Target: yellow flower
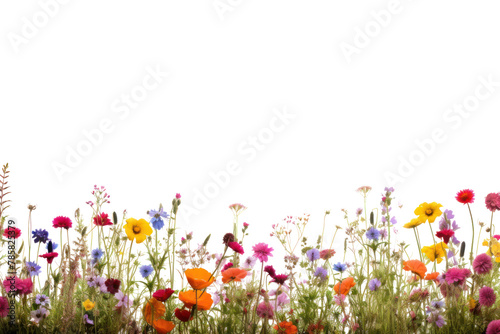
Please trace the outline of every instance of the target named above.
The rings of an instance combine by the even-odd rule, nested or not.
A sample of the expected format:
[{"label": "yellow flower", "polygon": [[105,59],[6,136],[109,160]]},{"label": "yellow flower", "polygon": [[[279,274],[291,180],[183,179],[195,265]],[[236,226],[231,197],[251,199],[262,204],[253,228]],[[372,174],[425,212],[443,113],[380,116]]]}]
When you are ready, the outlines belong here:
[{"label": "yellow flower", "polygon": [[95,307],[95,303],[91,302],[88,298],[86,301],[82,303],[82,304],[86,311],[90,311],[91,310]]},{"label": "yellow flower", "polygon": [[408,223],[402,226],[409,229],[410,228],[414,228],[418,226],[424,222],[419,219],[420,218],[414,218]]},{"label": "yellow flower", "polygon": [[441,209],[439,208],[443,206],[440,204],[435,202],[429,203],[425,202],[421,204],[420,205],[420,206],[415,209],[414,213],[419,216],[419,218],[424,224],[428,219],[429,223],[433,223],[437,217],[439,217],[442,213]]},{"label": "yellow flower", "polygon": [[494,239],[491,239],[491,250],[490,248],[489,241],[488,239],[484,240],[482,245],[488,247],[486,254],[489,255],[491,258],[492,254],[495,258],[495,262],[500,262],[500,243],[496,238],[492,238]]},{"label": "yellow flower", "polygon": [[448,247],[445,243],[441,242],[441,243],[430,246],[426,246],[421,249],[422,253],[424,253],[431,262],[437,261],[438,264],[442,262],[444,256],[445,258],[446,254],[445,249],[449,248]]},{"label": "yellow flower", "polygon": [[128,237],[131,241],[135,239],[137,243],[141,243],[145,240],[147,236],[151,235],[153,231],[148,222],[143,219],[137,220],[133,218],[130,218],[125,221],[128,223],[123,226]]},{"label": "yellow flower", "polygon": [[469,301],[469,308],[471,311],[474,310],[477,304],[477,302],[472,298],[470,298]]}]

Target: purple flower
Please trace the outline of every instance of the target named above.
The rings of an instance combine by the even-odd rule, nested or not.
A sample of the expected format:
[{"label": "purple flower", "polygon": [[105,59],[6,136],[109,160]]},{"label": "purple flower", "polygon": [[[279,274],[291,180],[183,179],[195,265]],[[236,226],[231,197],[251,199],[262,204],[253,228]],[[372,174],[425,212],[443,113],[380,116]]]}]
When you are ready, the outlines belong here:
[{"label": "purple flower", "polygon": [[314,248],[312,248],[306,252],[306,254],[309,260],[310,261],[312,262],[319,259],[320,257],[320,253],[318,249]]},{"label": "purple flower", "polygon": [[35,303],[42,306],[49,306],[50,302],[50,299],[45,295],[41,294],[37,294],[36,296]]},{"label": "purple flower", "polygon": [[85,324],[94,325],[94,322],[90,319],[89,318],[88,314],[84,314],[84,322]]},{"label": "purple flower", "polygon": [[319,277],[323,282],[327,277],[327,270],[322,267],[317,267],[317,268],[314,274],[315,277]]},{"label": "purple flower", "polygon": [[152,225],[156,230],[160,230],[164,226],[164,222],[162,218],[166,218],[166,219],[170,218],[168,213],[164,211],[162,206],[160,206],[160,210],[159,211],[155,210],[152,210],[148,211],[149,216],[152,217],[150,221]]},{"label": "purple flower", "polygon": [[368,286],[371,291],[375,291],[381,286],[381,282],[376,278],[375,278],[371,280],[370,281],[368,285]]},{"label": "purple flower", "polygon": [[366,232],[366,237],[370,240],[378,240],[380,237],[380,232],[376,228],[372,227]]},{"label": "purple flower", "polygon": [[393,225],[397,224],[397,221],[395,217],[394,216],[391,218],[391,222]]},{"label": "purple flower", "polygon": [[383,239],[387,238],[388,234],[388,231],[385,229],[380,229],[382,230],[379,230],[381,238],[381,240],[385,240]]},{"label": "purple flower", "polygon": [[40,266],[34,262],[31,262],[27,261],[26,264],[26,268],[30,276],[36,276],[40,274],[41,272],[41,266]]},{"label": "purple flower", "polygon": [[40,229],[32,231],[32,238],[34,239],[34,243],[40,243],[38,242],[46,243],[48,239],[48,231]]},{"label": "purple flower", "polygon": [[338,263],[334,265],[333,270],[337,271],[342,273],[343,272],[347,269],[347,265],[345,264],[343,264],[339,262]]},{"label": "purple flower", "polygon": [[252,256],[248,256],[250,257],[247,257],[241,266],[241,268],[246,269],[252,269],[254,266],[257,260],[257,258]]}]

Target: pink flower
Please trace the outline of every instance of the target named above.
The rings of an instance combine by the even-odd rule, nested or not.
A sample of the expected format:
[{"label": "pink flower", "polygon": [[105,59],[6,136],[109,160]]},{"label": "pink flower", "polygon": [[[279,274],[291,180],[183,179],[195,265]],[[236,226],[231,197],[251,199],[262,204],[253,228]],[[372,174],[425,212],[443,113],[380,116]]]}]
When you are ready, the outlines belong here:
[{"label": "pink flower", "polygon": [[500,334],[500,320],[495,320],[490,322],[486,330],[486,334]]},{"label": "pink flower", "polygon": [[229,242],[228,245],[232,250],[240,254],[244,254],[244,250],[243,248],[238,242],[232,241],[233,242]]},{"label": "pink flower", "polygon": [[485,201],[486,206],[489,210],[493,212],[497,210],[500,210],[500,193],[491,193],[487,195]]},{"label": "pink flower", "polygon": [[274,314],[273,309],[270,304],[265,302],[261,302],[257,307],[256,312],[257,315],[261,318],[273,319]]},{"label": "pink flower", "polygon": [[259,243],[253,246],[254,256],[262,262],[267,262],[269,256],[272,256],[271,252],[273,251],[273,248],[270,248],[267,244],[263,243]]},{"label": "pink flower", "polygon": [[5,297],[1,296],[0,299],[0,315],[3,319],[4,318],[8,315],[9,307],[8,299]]},{"label": "pink flower", "polygon": [[493,266],[492,260],[491,259],[488,255],[483,253],[479,255],[474,259],[473,264],[474,271],[479,274],[486,274],[490,272]]},{"label": "pink flower", "polygon": [[245,222],[243,224],[244,228],[248,228],[249,224]]},{"label": "pink flower", "polygon": [[175,195],[176,199],[180,199],[181,198],[181,194],[180,193],[176,193],[176,197]]},{"label": "pink flower", "polygon": [[325,249],[320,251],[320,258],[324,260],[327,260],[335,255],[335,253],[336,253],[334,249]]},{"label": "pink flower", "polygon": [[54,258],[58,256],[58,253],[56,252],[49,252],[51,253],[47,253],[45,254],[39,255],[39,257],[46,258],[48,263],[50,264],[52,263]]},{"label": "pink flower", "polygon": [[102,213],[99,215],[94,216],[93,221],[93,223],[97,226],[103,226],[114,225],[108,217],[108,214],[104,213]]},{"label": "pink flower", "polygon": [[3,237],[7,239],[12,238],[16,239],[20,237],[21,235],[21,230],[18,228],[14,227],[8,227],[4,230]]},{"label": "pink flower", "polygon": [[56,228],[63,228],[68,229],[72,227],[72,222],[70,219],[70,218],[63,216],[59,216],[55,218],[54,219],[52,223],[53,223],[53,227]]},{"label": "pink flower", "polygon": [[472,272],[468,269],[452,268],[450,268],[446,273],[445,277],[446,281],[449,285],[456,283],[456,285],[461,285],[465,282],[466,278],[470,277]]},{"label": "pink flower", "polygon": [[339,295],[335,295],[334,298],[335,303],[339,306],[341,306],[343,303],[346,297],[346,295],[340,294]]},{"label": "pink flower", "polygon": [[4,287],[7,293],[8,292],[17,290],[17,293],[26,295],[32,292],[33,286],[33,284],[30,278],[22,279],[15,277],[10,276],[6,278],[3,282]]},{"label": "pink flower", "polygon": [[221,272],[223,272],[227,269],[232,268],[234,266],[233,263],[229,262],[230,263],[225,264],[222,269]]},{"label": "pink flower", "polygon": [[479,303],[482,305],[486,307],[490,307],[494,305],[496,301],[496,295],[494,291],[491,287],[485,286],[479,290]]}]

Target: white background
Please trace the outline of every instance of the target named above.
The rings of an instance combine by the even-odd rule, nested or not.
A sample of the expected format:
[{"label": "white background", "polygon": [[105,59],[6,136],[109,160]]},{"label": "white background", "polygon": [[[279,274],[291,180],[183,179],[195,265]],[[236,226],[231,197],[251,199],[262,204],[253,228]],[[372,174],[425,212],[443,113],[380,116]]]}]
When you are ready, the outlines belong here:
[{"label": "white background", "polygon": [[[247,254],[254,242],[267,242],[279,250],[277,241],[269,237],[271,226],[289,215],[311,214],[310,240],[315,240],[325,209],[333,212],[327,219],[328,236],[336,225],[343,225],[341,207],[353,214],[363,200],[354,189],[367,184],[374,188],[369,198],[369,208],[377,208],[389,172],[398,175],[402,159],[421,158],[397,181],[395,196],[404,206],[396,211],[401,240],[413,238],[413,233],[400,228],[413,217],[413,210],[422,202],[436,201],[455,211],[461,229],[457,236],[470,242],[470,221],[466,208],[454,200],[455,193],[464,188],[474,189],[478,195],[473,210],[475,218],[489,223],[489,213],[483,203],[488,192],[499,192],[498,135],[500,93],[498,1],[319,1],[258,1],[254,0],[188,1],[38,1],[0,2],[0,93],[1,130],[0,163],[11,165],[12,206],[8,212],[19,219],[25,237],[29,203],[38,205],[33,218],[35,228],[46,228],[57,238],[50,221],[59,214],[71,217],[78,207],[88,220],[91,213],[86,205],[94,184],[106,186],[112,197],[108,212],[128,210],[129,216],[146,219],[146,211],[163,203],[167,208],[177,192],[183,195],[179,217],[180,235],[195,230],[195,241],[201,242],[209,232],[213,234],[209,249],[221,252],[220,237],[233,229],[229,205],[238,201],[249,208],[240,218],[250,224],[250,241],[245,243]],[[121,98],[139,87],[148,74],[148,68],[170,73],[167,77],[127,114],[116,109]],[[112,129],[89,147],[91,152],[71,167],[66,162],[69,153],[87,140],[83,132],[96,130],[103,120],[109,120]],[[221,185],[214,187],[210,173],[221,173],[232,160],[238,162],[239,170]],[[485,97],[466,117],[448,110],[467,101],[473,104],[477,88]],[[292,112],[294,118],[268,136],[277,110]],[[427,154],[419,153],[416,141],[428,141],[436,129],[441,129],[440,142],[427,146]],[[259,150],[251,149],[251,137],[261,135],[266,143],[258,142]],[[480,82],[489,78],[497,84],[489,92]],[[68,167],[59,178],[54,165]],[[339,235],[336,250],[341,253],[343,235]],[[210,189],[206,202],[196,197]],[[384,24],[376,23],[376,12]],[[361,35],[368,29],[371,37]]]}]

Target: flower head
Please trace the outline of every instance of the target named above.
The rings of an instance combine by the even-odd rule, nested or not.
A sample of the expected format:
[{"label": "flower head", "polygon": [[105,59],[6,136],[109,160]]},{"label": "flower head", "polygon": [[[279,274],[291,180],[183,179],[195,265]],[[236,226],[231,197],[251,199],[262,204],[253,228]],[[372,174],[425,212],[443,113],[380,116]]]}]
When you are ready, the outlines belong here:
[{"label": "flower head", "polygon": [[166,301],[175,291],[173,289],[169,288],[165,289],[160,289],[153,293],[153,297],[162,302]]},{"label": "flower head", "polygon": [[279,334],[294,334],[298,333],[298,330],[296,326],[292,324],[294,323],[292,322],[283,321],[278,324],[273,326],[274,329],[278,331]]},{"label": "flower head", "polygon": [[451,237],[453,237],[455,233],[453,230],[446,229],[444,230],[443,230],[436,232],[436,237],[442,239],[447,245]]},{"label": "flower head", "polygon": [[0,296],[0,317],[4,318],[7,317],[9,310],[9,302],[7,298],[3,296]]},{"label": "flower head", "polygon": [[267,302],[262,302],[257,306],[256,310],[256,314],[261,318],[273,319],[274,315],[273,307]]},{"label": "flower head", "polygon": [[222,282],[224,283],[228,283],[233,281],[238,282],[239,282],[246,277],[248,273],[246,270],[238,268],[229,268],[222,273]]},{"label": "flower head", "polygon": [[153,322],[153,327],[157,332],[159,334],[165,334],[170,332],[175,328],[175,324],[171,321],[168,321],[163,319],[159,319]]},{"label": "flower head", "polygon": [[425,202],[419,205],[419,207],[415,209],[414,213],[418,216],[421,221],[424,222],[428,221],[429,223],[433,223],[437,217],[439,217],[442,213],[441,209],[439,208],[443,206],[440,204],[435,202],[429,203]]},{"label": "flower head", "polygon": [[93,250],[92,250],[91,254],[92,258],[97,259],[95,260],[100,260],[104,254],[102,250],[98,248],[97,248]]},{"label": "flower head", "polygon": [[417,218],[413,218],[410,222],[403,225],[404,228],[415,228],[423,223],[421,219],[418,216]]},{"label": "flower head", "polygon": [[163,228],[164,224],[163,218],[167,219],[169,218],[169,214],[165,211],[164,211],[162,206],[159,207],[161,208],[157,211],[158,210],[152,210],[148,211],[148,213],[151,218],[150,222],[152,225],[154,229],[159,230]]},{"label": "flower head", "polygon": [[151,325],[157,320],[164,316],[166,309],[165,305],[154,298],[151,298],[146,304],[143,309],[143,315],[146,320],[147,323]]},{"label": "flower head", "polygon": [[152,272],[153,274],[154,268],[150,265],[144,265],[142,266],[141,266],[139,271],[140,271],[142,277],[144,278],[148,277]]},{"label": "flower head", "polygon": [[317,267],[315,272],[314,275],[316,277],[320,278],[321,281],[324,281],[327,277],[328,272],[327,271],[325,268],[321,267]]},{"label": "flower head", "polygon": [[37,310],[31,311],[30,316],[31,314],[32,320],[32,321],[38,324],[41,320],[45,319],[50,313],[46,308],[42,307]]},{"label": "flower head", "polygon": [[46,243],[48,239],[48,231],[40,229],[32,231],[32,238],[34,239],[34,243],[40,243],[38,242]]},{"label": "flower head", "polygon": [[343,282],[338,283],[334,286],[334,290],[336,294],[341,294],[346,295],[350,292],[351,288],[355,286],[354,278],[352,277],[347,277],[347,278],[342,281]]},{"label": "flower head", "polygon": [[272,256],[271,252],[273,251],[273,248],[270,248],[267,244],[263,243],[259,243],[253,246],[254,256],[255,257],[261,261],[259,262],[267,262],[269,256]]},{"label": "flower head", "polygon": [[35,303],[42,306],[49,306],[50,302],[50,298],[43,294],[37,294],[35,299]]},{"label": "flower head", "polygon": [[30,276],[36,276],[40,274],[41,272],[41,266],[34,262],[31,262],[27,261],[26,263],[26,267],[27,271]]},{"label": "flower head", "polygon": [[381,286],[381,282],[376,278],[375,278],[371,280],[370,281],[368,284],[369,289],[372,291],[376,291]]},{"label": "flower head", "polygon": [[425,254],[430,261],[437,261],[438,264],[442,262],[443,259],[446,255],[445,251],[448,247],[445,243],[441,242],[441,243],[430,246],[426,246],[421,249],[422,253]]},{"label": "flower head", "polygon": [[185,271],[185,275],[188,281],[192,288],[196,290],[200,290],[204,289],[209,286],[214,282],[214,278],[211,273],[206,270],[202,268],[194,268],[192,269],[188,269]]},{"label": "flower head", "polygon": [[464,189],[464,190],[459,191],[455,197],[457,201],[463,204],[467,204],[475,202],[474,201],[474,197],[475,195],[473,190],[468,189]]},{"label": "flower head", "polygon": [[107,292],[114,295],[118,292],[121,284],[121,281],[117,279],[109,278],[104,282],[104,284],[107,288]]},{"label": "flower head", "polygon": [[147,221],[143,219],[137,220],[133,218],[130,218],[125,221],[128,223],[123,226],[129,240],[136,240],[136,243],[142,243],[147,237],[147,236],[151,235],[153,231],[151,227]]},{"label": "flower head", "polygon": [[334,249],[325,249],[320,251],[320,258],[324,260],[327,260],[334,256],[335,254],[336,253]]},{"label": "flower head", "polygon": [[380,231],[377,229],[373,227],[371,227],[366,233],[366,237],[370,240],[378,240],[380,237]]},{"label": "flower head", "polygon": [[493,263],[492,262],[491,257],[484,253],[479,255],[474,259],[473,264],[474,271],[479,274],[486,274],[490,272],[493,267]]},{"label": "flower head", "polygon": [[271,278],[275,278],[273,277],[277,275],[276,274],[275,270],[272,265],[269,265],[264,267],[264,272],[266,272]]},{"label": "flower head", "polygon": [[104,213],[100,213],[99,215],[95,215],[93,218],[93,223],[97,226],[106,226],[113,225],[113,223],[109,218],[108,214]]},{"label": "flower head", "polygon": [[58,253],[56,252],[51,252],[44,254],[38,256],[47,259],[47,261],[50,265],[52,263],[54,258],[58,256]]},{"label": "flower head", "polygon": [[3,233],[4,238],[8,239],[11,238],[17,239],[18,238],[21,236],[21,231],[19,228],[8,226],[10,227],[5,228],[4,232]]},{"label": "flower head", "polygon": [[314,248],[312,248],[306,252],[306,255],[311,262],[318,260],[320,257],[320,253],[318,249]]},{"label": "flower head", "polygon": [[284,282],[288,279],[288,275],[284,274],[274,275],[272,282],[271,280],[272,284],[273,282],[282,285],[286,283]]},{"label": "flower head", "polygon": [[228,247],[230,248],[237,253],[244,255],[244,250],[242,246],[237,242],[233,241],[228,243]]},{"label": "flower head", "polygon": [[425,264],[418,260],[411,260],[403,262],[403,269],[407,271],[411,271],[413,274],[417,275],[422,279],[424,278],[425,274],[427,271]]},{"label": "flower head", "polygon": [[115,306],[116,308],[125,307],[123,308],[128,308],[132,306],[133,302],[131,299],[120,290],[114,295],[118,302]]},{"label": "flower head", "polygon": [[179,292],[179,300],[184,303],[185,308],[190,308],[197,303],[198,310],[209,310],[213,303],[211,296],[209,293],[198,290],[190,290],[184,291]]},{"label": "flower head", "polygon": [[68,229],[72,227],[72,222],[70,219],[70,218],[63,216],[59,216],[55,218],[54,219],[52,223],[53,223],[53,227],[56,228],[63,228]]},{"label": "flower head", "polygon": [[496,296],[495,292],[491,287],[485,286],[479,290],[479,303],[484,306],[486,307],[490,307],[494,305],[496,301]]},{"label": "flower head", "polygon": [[500,332],[500,320],[494,320],[489,323],[487,328],[486,330],[486,334],[499,334]]},{"label": "flower head", "polygon": [[241,266],[244,269],[252,269],[254,266],[257,260],[257,258],[253,256],[248,256],[245,260]]},{"label": "flower head", "polygon": [[82,303],[82,304],[86,311],[90,311],[91,310],[95,307],[95,303],[90,301],[88,298],[87,300]]},{"label": "flower head", "polygon": [[334,265],[333,270],[337,271],[342,273],[343,272],[348,269],[346,264],[343,264],[339,262],[338,263]]},{"label": "flower head", "polygon": [[457,268],[453,267],[455,268],[450,268],[446,273],[445,278],[446,282],[450,285],[454,284],[459,285],[463,285],[468,277],[470,277],[472,273],[469,269],[463,268]]},{"label": "flower head", "polygon": [[491,193],[487,195],[485,201],[486,206],[490,211],[494,212],[498,210],[500,210],[500,193]]},{"label": "flower head", "polygon": [[174,313],[177,319],[178,319],[183,322],[186,322],[190,320],[191,318],[191,312],[188,310],[176,308]]}]

